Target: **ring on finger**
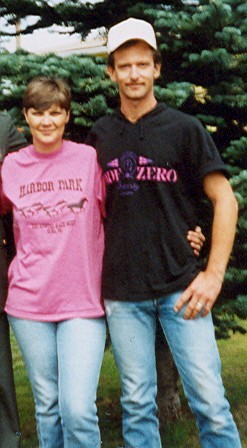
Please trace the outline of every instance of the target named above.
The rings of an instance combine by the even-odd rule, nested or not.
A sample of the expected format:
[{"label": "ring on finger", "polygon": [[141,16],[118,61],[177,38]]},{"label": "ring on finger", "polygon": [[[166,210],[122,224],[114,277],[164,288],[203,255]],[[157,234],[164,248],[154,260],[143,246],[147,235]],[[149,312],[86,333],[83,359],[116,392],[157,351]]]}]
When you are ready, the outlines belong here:
[{"label": "ring on finger", "polygon": [[199,300],[196,305],[196,307],[198,310],[202,310],[200,309],[204,306],[203,305]]}]

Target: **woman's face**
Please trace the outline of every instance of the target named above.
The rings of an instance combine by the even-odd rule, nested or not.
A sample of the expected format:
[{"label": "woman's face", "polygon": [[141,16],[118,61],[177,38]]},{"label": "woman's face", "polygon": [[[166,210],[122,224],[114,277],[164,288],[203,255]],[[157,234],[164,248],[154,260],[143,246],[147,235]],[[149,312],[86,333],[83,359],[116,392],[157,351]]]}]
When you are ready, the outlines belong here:
[{"label": "woman's face", "polygon": [[30,128],[31,133],[33,138],[33,142],[35,149],[39,152],[45,153],[52,152],[56,151],[61,146],[64,132],[66,124],[69,120],[70,113],[58,105],[54,104],[50,108],[45,110],[41,110],[30,108],[24,111],[25,118]]}]

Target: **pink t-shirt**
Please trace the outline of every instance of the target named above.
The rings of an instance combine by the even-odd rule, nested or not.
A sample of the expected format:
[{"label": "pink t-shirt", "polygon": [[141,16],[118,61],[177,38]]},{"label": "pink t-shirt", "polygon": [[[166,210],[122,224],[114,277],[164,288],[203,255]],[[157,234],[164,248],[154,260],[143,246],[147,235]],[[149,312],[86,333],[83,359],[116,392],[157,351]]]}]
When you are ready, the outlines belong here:
[{"label": "pink t-shirt", "polygon": [[57,321],[79,317],[90,318],[104,316],[104,310],[101,294],[101,276],[104,245],[103,213],[104,189],[102,174],[97,162],[96,151],[91,146],[64,141],[60,149],[54,153],[46,154],[36,152],[32,145],[8,155],[5,159],[2,169],[2,188],[6,203],[10,202],[13,208],[14,220],[14,230],[17,252],[9,268],[9,291],[5,311],[14,317],[44,321]]}]

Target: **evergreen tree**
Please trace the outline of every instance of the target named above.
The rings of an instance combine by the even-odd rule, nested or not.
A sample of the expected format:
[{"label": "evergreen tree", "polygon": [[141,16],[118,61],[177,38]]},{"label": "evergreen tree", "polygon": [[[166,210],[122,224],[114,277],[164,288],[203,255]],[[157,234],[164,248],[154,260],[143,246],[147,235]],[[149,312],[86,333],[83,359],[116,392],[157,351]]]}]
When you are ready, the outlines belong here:
[{"label": "evergreen tree", "polygon": [[[15,35],[15,30],[9,30],[7,25],[13,25],[18,20],[23,20],[21,30],[22,34],[27,34],[33,32],[34,30],[47,28],[53,25],[60,25],[67,29],[69,33],[79,33],[84,38],[88,35],[91,30],[103,27],[107,29],[115,23],[132,15],[138,14],[131,0],[119,0],[115,2],[108,0],[96,3],[92,3],[81,0],[68,0],[64,1],[60,0],[0,0],[0,16],[4,19],[7,26],[0,34],[7,36]],[[160,4],[160,1],[155,0],[149,1],[144,0],[140,5],[141,10],[148,6],[150,8]],[[31,16],[36,18],[35,23],[30,24],[28,20]],[[175,1],[174,3],[183,3]]]},{"label": "evergreen tree", "polygon": [[105,59],[85,57],[72,56],[68,58],[60,58],[53,54],[39,56],[21,51],[11,54],[7,52],[0,54],[0,110],[8,110],[19,127],[23,128],[27,138],[29,139],[29,129],[26,124],[22,112],[22,96],[28,82],[33,78],[37,76],[56,76],[64,78],[70,86],[72,91],[72,116],[67,131],[67,136],[81,142],[84,141],[88,132],[95,120],[104,114],[109,113],[112,101],[112,97],[116,102],[116,89],[111,83],[106,74],[105,67]]},{"label": "evergreen tree", "polygon": [[[226,281],[218,306],[224,302],[224,317],[227,309],[232,313],[232,304],[225,305],[230,299],[238,297],[238,287],[241,295],[245,294],[247,281],[244,250],[245,232],[245,206],[242,195],[245,182],[243,170],[246,166],[245,154],[246,142],[246,106],[247,100],[246,77],[247,59],[246,52],[247,42],[246,38],[247,26],[246,19],[247,5],[240,0],[233,0],[167,1],[163,3],[156,1],[145,1],[134,3],[129,0],[121,0],[117,2],[105,1],[92,4],[77,0],[60,1],[24,0],[0,0],[0,11],[10,24],[16,16],[24,18],[33,15],[37,17],[36,24],[26,28],[24,32],[37,28],[54,24],[61,24],[70,26],[84,37],[92,29],[103,26],[107,27],[131,15],[149,20],[155,26],[163,59],[162,76],[156,88],[157,98],[172,106],[197,116],[211,133],[213,138],[233,176],[232,182],[240,203],[240,215],[237,239]],[[90,94],[90,101],[84,90],[84,83],[81,78],[79,89],[75,86],[75,93],[81,92],[81,100],[74,103],[75,124],[78,126],[77,135],[85,136],[84,125],[87,129],[101,113],[113,106],[116,100],[114,87],[110,87],[108,79],[104,75],[103,60],[99,64],[99,78],[93,75],[91,88],[86,80],[85,88]],[[230,334],[225,328],[233,329],[240,328],[231,318],[226,326],[219,317],[222,313],[215,308],[215,313],[218,335],[225,338]],[[76,58],[64,74],[72,81],[72,85],[77,83],[72,74],[79,63]],[[247,315],[241,300],[237,313],[243,317]],[[106,90],[100,89],[100,76],[103,76],[102,87],[109,89],[109,96]],[[88,59],[82,65],[92,67],[93,62]],[[210,227],[202,222],[205,232]],[[86,98],[86,110],[83,102]],[[233,309],[237,310],[235,302]]]}]

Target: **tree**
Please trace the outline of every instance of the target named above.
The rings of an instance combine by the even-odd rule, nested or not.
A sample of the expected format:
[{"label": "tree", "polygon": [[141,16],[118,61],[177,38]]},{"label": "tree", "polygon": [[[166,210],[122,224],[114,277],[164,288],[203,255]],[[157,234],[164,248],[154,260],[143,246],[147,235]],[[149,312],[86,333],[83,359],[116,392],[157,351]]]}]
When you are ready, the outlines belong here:
[{"label": "tree", "polygon": [[[247,317],[247,286],[246,251],[247,218],[246,213],[246,155],[247,132],[245,111],[247,102],[246,85],[246,33],[247,29],[246,18],[247,6],[240,0],[220,0],[182,1],[178,0],[161,2],[154,1],[130,2],[129,0],[114,2],[107,0],[97,4],[83,3],[78,0],[71,0],[64,2],[48,2],[31,0],[7,1],[0,0],[0,12],[10,20],[28,17],[31,13],[37,17],[37,23],[21,32],[27,32],[42,25],[60,24],[72,27],[72,32],[79,32],[84,38],[90,30],[103,26],[107,28],[121,19],[131,16],[147,19],[155,26],[164,62],[161,77],[156,88],[156,97],[169,105],[197,116],[211,133],[233,177],[231,181],[240,205],[240,213],[237,237],[229,268],[226,275],[226,281],[214,311],[214,318],[217,337],[229,337],[232,331],[243,331],[235,317]],[[21,52],[15,55],[2,54],[0,68],[1,85],[0,102],[1,108],[9,109],[19,124],[26,128],[19,114],[23,89],[27,81],[38,74],[57,74],[66,78],[72,87],[73,99],[72,109],[74,117],[69,130],[74,139],[83,140],[92,123],[101,115],[110,111],[117,103],[117,91],[105,75],[105,59],[74,57],[61,60],[53,55],[38,57]],[[172,394],[165,381],[159,385],[160,390],[164,389],[166,394],[162,409],[167,409],[171,416],[179,414],[179,398],[177,390],[176,372],[171,361],[170,368],[171,376],[169,382],[172,388]],[[210,207],[206,202],[203,209],[208,211],[202,213],[201,224],[210,243]],[[157,359],[157,367],[160,379],[163,369],[164,358],[160,350],[166,343],[158,338]]]},{"label": "tree", "polygon": [[[90,31],[103,27],[108,28],[118,21],[136,13],[132,0],[120,0],[116,3],[109,0],[92,3],[81,0],[69,0],[65,1],[57,0],[0,0],[0,11],[1,17],[5,19],[6,28],[1,31],[0,35],[9,36],[15,35],[15,29],[9,30],[9,25],[14,25],[17,20],[21,20],[23,25],[21,28],[21,34],[31,34],[34,30],[48,28],[54,25],[62,26],[65,32],[72,34],[79,33],[83,39],[88,35]],[[160,4],[160,1],[155,0],[151,1],[142,1],[141,8],[146,6],[153,7]],[[32,18],[36,19],[34,23],[30,24],[28,19]]]}]

